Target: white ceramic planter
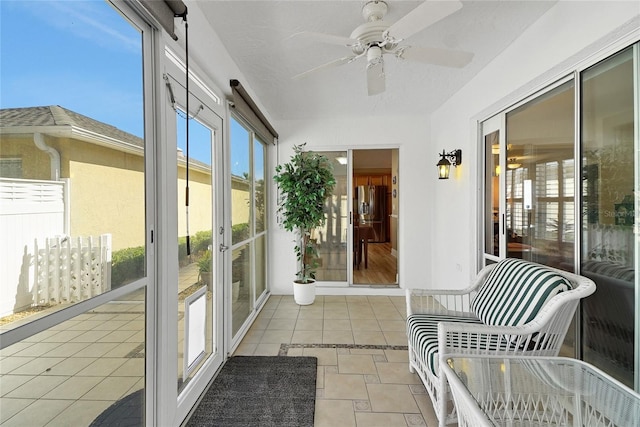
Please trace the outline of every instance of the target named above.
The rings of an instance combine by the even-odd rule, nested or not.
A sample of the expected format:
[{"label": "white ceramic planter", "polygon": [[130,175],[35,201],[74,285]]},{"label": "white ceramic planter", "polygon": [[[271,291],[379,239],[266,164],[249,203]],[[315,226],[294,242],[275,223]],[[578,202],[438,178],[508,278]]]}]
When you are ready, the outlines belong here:
[{"label": "white ceramic planter", "polygon": [[295,302],[299,305],[308,305],[313,304],[315,299],[316,287],[315,281],[310,282],[305,284],[295,281],[293,282],[294,298]]}]

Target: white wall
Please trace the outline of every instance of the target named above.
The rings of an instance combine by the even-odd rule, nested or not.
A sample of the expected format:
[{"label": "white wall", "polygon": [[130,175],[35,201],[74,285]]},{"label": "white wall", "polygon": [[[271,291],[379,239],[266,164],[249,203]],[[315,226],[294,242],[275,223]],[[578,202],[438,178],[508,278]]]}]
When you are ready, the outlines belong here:
[{"label": "white wall", "polygon": [[[431,126],[429,158],[435,158],[435,152],[442,147],[449,149],[458,148],[463,149],[463,164],[455,178],[435,184],[433,221],[427,233],[431,242],[438,242],[437,250],[433,250],[433,265],[438,267],[431,271],[431,283],[460,287],[475,274],[478,254],[477,227],[478,183],[478,122],[496,113],[571,71],[581,64],[593,61],[595,57],[609,54],[620,45],[638,39],[640,6],[638,2],[562,2],[554,6],[468,84],[451,98],[431,116]],[[418,248],[409,242],[408,253]]]}]

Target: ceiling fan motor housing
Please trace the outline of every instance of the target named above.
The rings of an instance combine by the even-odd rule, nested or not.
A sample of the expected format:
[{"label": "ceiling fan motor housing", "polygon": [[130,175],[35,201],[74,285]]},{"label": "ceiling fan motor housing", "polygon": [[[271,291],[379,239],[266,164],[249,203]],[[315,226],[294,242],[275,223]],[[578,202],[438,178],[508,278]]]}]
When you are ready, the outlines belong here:
[{"label": "ceiling fan motor housing", "polygon": [[373,0],[368,2],[363,6],[362,11],[363,18],[368,22],[373,21],[378,21],[383,19],[388,10],[388,7],[385,1],[379,0]]},{"label": "ceiling fan motor housing", "polygon": [[387,51],[391,50],[396,46],[387,46],[384,42],[383,33],[389,28],[389,24],[383,21],[384,16],[388,10],[388,6],[384,1],[378,0],[374,0],[366,3],[362,9],[362,14],[366,22],[357,27],[351,34],[350,38],[358,40],[359,44],[352,46],[352,50],[354,54],[359,55],[368,50],[368,48],[375,45]]}]

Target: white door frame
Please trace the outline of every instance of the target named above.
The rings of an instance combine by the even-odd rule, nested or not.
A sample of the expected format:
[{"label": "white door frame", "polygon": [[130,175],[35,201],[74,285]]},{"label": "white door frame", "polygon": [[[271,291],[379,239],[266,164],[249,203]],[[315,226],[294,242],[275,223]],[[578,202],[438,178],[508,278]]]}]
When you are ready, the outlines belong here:
[{"label": "white door frame", "polygon": [[167,284],[177,283],[178,278],[177,259],[177,210],[184,207],[175,206],[176,195],[185,189],[177,188],[177,153],[175,137],[176,133],[176,114],[171,104],[171,95],[178,106],[185,110],[186,93],[183,84],[185,75],[174,55],[165,65],[165,72],[172,89],[165,88],[164,111],[168,144],[164,147],[166,159],[165,178],[167,182],[166,204],[164,205],[168,219],[165,244],[173,248],[166,252],[164,262],[167,281],[163,279],[162,298],[167,304],[159,304],[156,317],[158,324],[158,341],[163,341],[157,349],[159,360],[157,374],[161,392],[159,398],[158,411],[161,415],[158,421],[179,425],[188,415],[212,378],[224,361],[226,353],[224,341],[224,281],[227,252],[218,250],[226,241],[227,232],[219,233],[220,227],[224,225],[224,202],[225,192],[215,190],[223,188],[224,176],[223,136],[224,126],[222,106],[202,88],[202,80],[195,78],[200,84],[190,84],[190,117],[197,116],[198,120],[213,130],[212,163],[212,189],[213,193],[212,226],[212,253],[214,257],[213,302],[213,318],[214,346],[211,354],[178,396],[177,387],[178,341],[178,324],[177,311],[178,297],[174,287]]}]

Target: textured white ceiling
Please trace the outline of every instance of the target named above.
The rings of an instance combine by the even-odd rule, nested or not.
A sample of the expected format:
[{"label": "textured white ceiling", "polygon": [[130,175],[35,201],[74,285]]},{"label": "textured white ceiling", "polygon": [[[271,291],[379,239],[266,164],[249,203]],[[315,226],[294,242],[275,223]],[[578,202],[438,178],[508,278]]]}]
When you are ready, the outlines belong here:
[{"label": "textured white ceiling", "polygon": [[[463,50],[474,53],[474,59],[464,68],[458,69],[400,60],[392,56],[385,55],[386,92],[375,96],[367,96],[364,60],[321,71],[300,80],[291,80],[293,76],[314,67],[350,54],[349,48],[296,39],[289,36],[302,31],[312,31],[348,37],[355,28],[364,22],[360,12],[365,1],[268,1],[214,1],[198,3],[260,101],[274,119],[307,119],[333,117],[387,116],[430,113],[457,91],[553,5],[556,1],[463,1],[463,8],[408,39],[411,45]],[[387,0],[389,10],[384,20],[393,23],[423,2]]]}]

